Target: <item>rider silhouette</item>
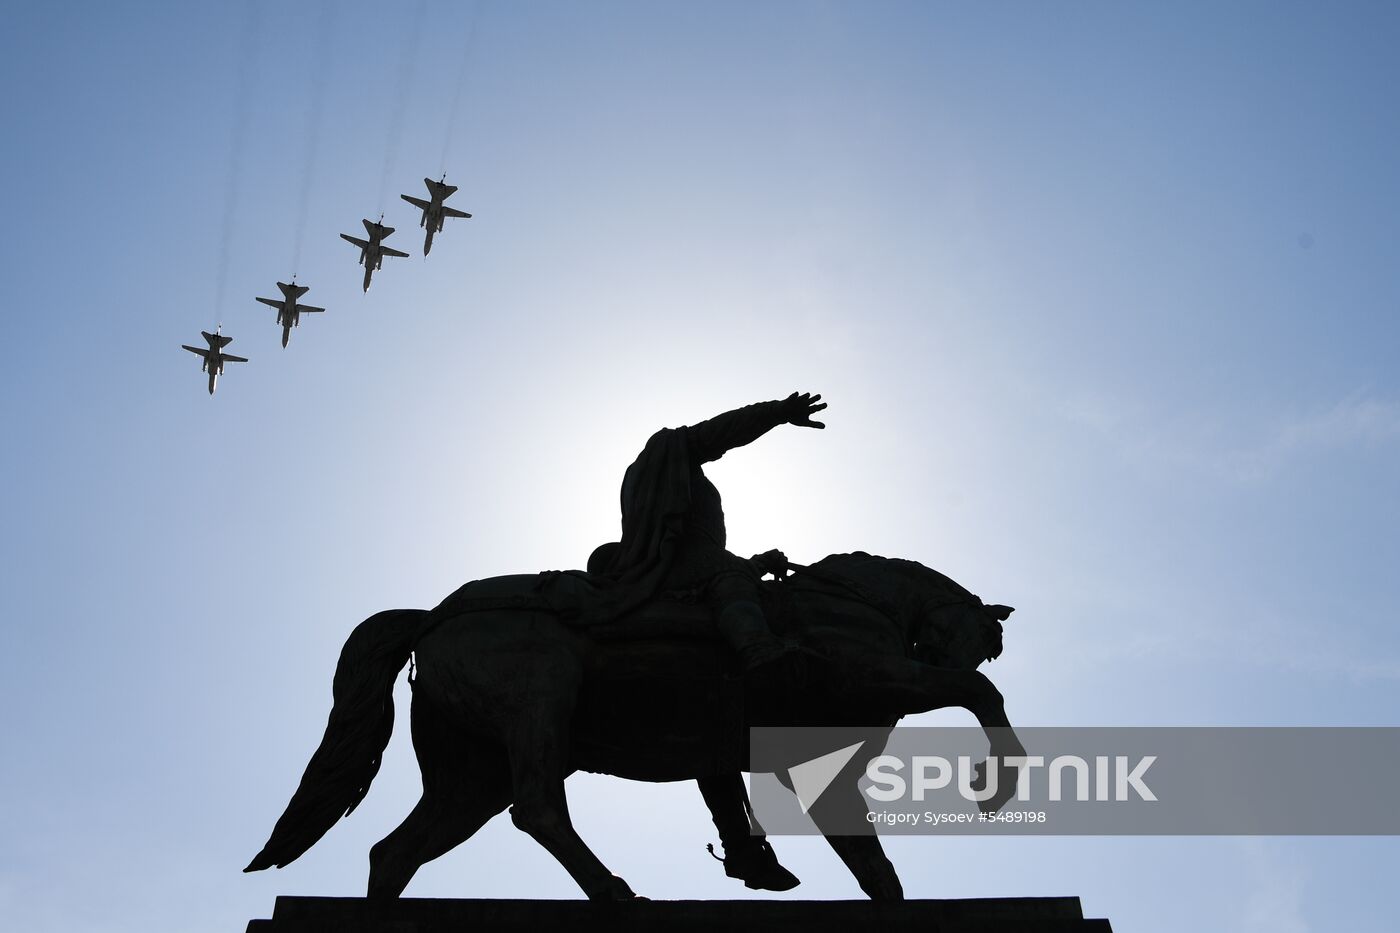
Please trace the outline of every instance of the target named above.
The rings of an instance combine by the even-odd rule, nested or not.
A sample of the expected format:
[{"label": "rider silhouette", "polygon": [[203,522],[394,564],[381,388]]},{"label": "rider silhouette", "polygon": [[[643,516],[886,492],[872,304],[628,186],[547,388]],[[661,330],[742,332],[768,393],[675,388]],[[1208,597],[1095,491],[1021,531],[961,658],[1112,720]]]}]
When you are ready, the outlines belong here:
[{"label": "rider silhouette", "polygon": [[[782,423],[824,429],[811,415],[827,407],[817,395],[792,393],[787,399],[753,404],[688,427],[665,429],[654,434],[624,476],[621,493],[622,542],[602,545],[590,558],[587,570],[621,584],[595,610],[608,615],[623,614],[653,596],[668,590],[699,590],[722,634],[737,653],[748,679],[767,680],[770,668],[781,677],[786,648],[771,632],[759,602],[759,579],[765,571],[780,574],[786,569],[786,557],[774,550],[747,561],[726,550],[727,535],[719,492],[702,471],[703,465],[755,440]],[[726,873],[754,889],[786,890],[798,885],[798,879],[781,866],[753,816],[742,778],[737,772],[703,777],[698,782],[724,847]]]},{"label": "rider silhouette", "polygon": [[691,426],[657,431],[625,473],[621,492],[622,542],[597,549],[589,562],[589,570],[620,583],[590,611],[604,617],[621,615],[666,590],[699,590],[721,632],[736,651],[747,673],[782,657],[786,649],[772,633],[759,604],[759,577],[766,572],[781,573],[787,562],[780,552],[770,551],[749,561],[726,550],[726,530],[719,492],[702,471],[703,464],[720,459],[727,451],[749,444],[777,426],[787,424],[820,429],[825,425],[812,420],[812,415],[828,406],[817,395],[792,393],[786,400],[756,403]]}]

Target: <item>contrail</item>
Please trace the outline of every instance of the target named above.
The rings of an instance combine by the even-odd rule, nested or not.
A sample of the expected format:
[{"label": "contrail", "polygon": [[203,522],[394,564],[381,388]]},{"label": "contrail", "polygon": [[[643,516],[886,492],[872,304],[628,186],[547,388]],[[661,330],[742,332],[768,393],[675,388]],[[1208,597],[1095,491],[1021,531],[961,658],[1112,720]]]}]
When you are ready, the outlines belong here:
[{"label": "contrail", "polygon": [[236,65],[235,114],[230,147],[230,164],[226,190],[222,238],[217,259],[216,284],[216,310],[221,319],[225,297],[229,259],[233,235],[236,209],[240,194],[244,144],[248,124],[250,88],[259,22],[260,4],[255,0],[248,0],[244,7],[245,16]]},{"label": "contrail", "polygon": [[477,0],[473,8],[466,39],[461,55],[456,85],[448,119],[439,174],[445,175],[460,105],[469,70],[472,49],[476,35],[484,0]]},{"label": "contrail", "polygon": [[387,134],[385,154],[378,199],[378,212],[384,212],[390,178],[396,162],[404,114],[411,89],[414,70],[417,60],[426,5],[426,0],[420,0],[416,5],[410,29],[404,40],[399,61],[398,80],[394,104],[391,113],[391,123]]},{"label": "contrail", "polygon": [[311,101],[307,117],[307,138],[299,193],[300,197],[295,227],[292,273],[299,271],[306,226],[323,119],[325,92],[331,44],[336,23],[335,4],[330,0],[323,0],[318,31],[318,42],[311,80]]}]

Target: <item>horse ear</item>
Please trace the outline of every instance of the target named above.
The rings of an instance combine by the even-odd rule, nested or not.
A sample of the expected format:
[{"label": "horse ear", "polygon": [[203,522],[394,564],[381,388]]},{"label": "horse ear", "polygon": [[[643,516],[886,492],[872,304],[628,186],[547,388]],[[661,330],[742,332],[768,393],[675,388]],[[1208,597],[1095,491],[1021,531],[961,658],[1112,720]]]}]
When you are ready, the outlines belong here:
[{"label": "horse ear", "polygon": [[987,613],[994,619],[998,621],[1006,621],[1014,611],[1013,607],[1002,605],[989,605],[984,607]]}]

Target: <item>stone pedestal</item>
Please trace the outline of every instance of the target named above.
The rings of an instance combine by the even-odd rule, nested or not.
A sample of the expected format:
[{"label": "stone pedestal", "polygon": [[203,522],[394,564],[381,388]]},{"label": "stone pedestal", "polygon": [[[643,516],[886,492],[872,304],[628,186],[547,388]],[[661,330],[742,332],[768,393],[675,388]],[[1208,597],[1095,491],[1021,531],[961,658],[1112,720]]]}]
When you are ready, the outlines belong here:
[{"label": "stone pedestal", "polygon": [[246,933],[552,933],[558,931],[586,933],[816,933],[872,930],[881,933],[1111,933],[1108,920],[1084,918],[1078,897],[915,900],[892,903],[861,901],[766,901],[762,900],[642,901],[612,903],[560,900],[418,899],[372,902],[360,898],[278,897],[271,919],[250,921]]}]

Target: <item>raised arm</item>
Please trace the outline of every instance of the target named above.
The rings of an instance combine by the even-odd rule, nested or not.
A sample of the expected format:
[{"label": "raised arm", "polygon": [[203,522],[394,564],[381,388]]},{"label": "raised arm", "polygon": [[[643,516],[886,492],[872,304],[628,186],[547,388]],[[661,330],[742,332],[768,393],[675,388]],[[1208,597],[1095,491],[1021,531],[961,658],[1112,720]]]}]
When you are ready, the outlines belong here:
[{"label": "raised arm", "polygon": [[686,429],[692,456],[701,463],[717,460],[727,451],[749,444],[776,426],[786,423],[820,429],[825,427],[824,423],[812,421],[812,415],[827,407],[819,395],[793,393],[786,400],[762,402],[731,411],[691,426]]}]

